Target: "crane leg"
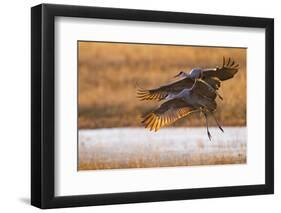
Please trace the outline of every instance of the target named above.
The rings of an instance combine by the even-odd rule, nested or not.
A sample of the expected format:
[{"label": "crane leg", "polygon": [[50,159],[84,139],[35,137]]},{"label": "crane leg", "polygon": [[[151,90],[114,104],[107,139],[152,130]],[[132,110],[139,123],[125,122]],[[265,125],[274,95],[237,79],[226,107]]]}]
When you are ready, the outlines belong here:
[{"label": "crane leg", "polygon": [[218,127],[219,127],[222,132],[224,132],[223,128],[221,126],[213,113],[214,112],[210,112],[216,123]]},{"label": "crane leg", "polygon": [[204,117],[205,115],[206,124],[207,132],[209,140],[211,141],[211,137],[212,139],[210,132],[209,133],[208,120],[208,116],[206,112],[207,111],[203,111]]}]

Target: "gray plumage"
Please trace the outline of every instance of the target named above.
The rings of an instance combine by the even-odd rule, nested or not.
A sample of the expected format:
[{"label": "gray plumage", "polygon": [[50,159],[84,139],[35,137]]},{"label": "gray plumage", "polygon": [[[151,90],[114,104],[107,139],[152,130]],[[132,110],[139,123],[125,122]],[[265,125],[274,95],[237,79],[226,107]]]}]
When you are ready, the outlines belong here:
[{"label": "gray plumage", "polygon": [[192,113],[199,112],[203,112],[206,119],[206,126],[209,139],[211,140],[211,136],[208,127],[208,112],[212,115],[220,129],[223,130],[214,116],[213,113],[217,108],[216,97],[222,99],[217,90],[220,88],[221,82],[232,78],[238,71],[239,65],[229,58],[227,64],[224,57],[222,67],[211,68],[209,69],[192,69],[189,73],[181,72],[175,76],[182,78],[174,82],[152,89],[147,89],[149,90],[139,88],[137,91],[137,97],[141,100],[147,100],[164,101],[161,105],[146,116],[144,118],[142,122],[145,126],[151,130],[157,131],[162,127],[171,124],[179,119],[187,116]]}]

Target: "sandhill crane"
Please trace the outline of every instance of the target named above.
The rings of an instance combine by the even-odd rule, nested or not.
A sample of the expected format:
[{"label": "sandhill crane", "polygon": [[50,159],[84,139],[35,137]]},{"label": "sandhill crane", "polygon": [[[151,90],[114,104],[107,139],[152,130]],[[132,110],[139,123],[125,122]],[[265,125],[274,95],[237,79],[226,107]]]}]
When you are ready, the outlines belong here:
[{"label": "sandhill crane", "polygon": [[223,65],[219,69],[219,67],[207,69],[192,69],[189,73],[181,72],[174,77],[181,77],[181,79],[169,84],[164,85],[154,89],[148,89],[148,90],[139,88],[137,91],[137,97],[141,100],[149,100],[164,101],[158,109],[154,110],[146,116],[144,118],[142,122],[145,126],[151,130],[157,131],[162,127],[173,123],[179,119],[187,116],[192,113],[198,112],[202,112],[206,121],[206,127],[209,140],[211,140],[211,135],[208,126],[208,112],[212,115],[218,126],[223,133],[223,130],[213,113],[217,109],[216,97],[222,98],[217,91],[220,87],[221,81],[227,80],[233,77],[238,71],[239,65],[229,58],[226,64],[223,56]]}]

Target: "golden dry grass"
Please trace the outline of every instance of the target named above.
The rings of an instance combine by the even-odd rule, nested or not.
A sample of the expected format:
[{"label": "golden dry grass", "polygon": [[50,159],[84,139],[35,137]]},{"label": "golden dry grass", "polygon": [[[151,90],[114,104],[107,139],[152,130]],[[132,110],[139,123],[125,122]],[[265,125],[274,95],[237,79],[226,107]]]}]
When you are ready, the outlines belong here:
[{"label": "golden dry grass", "polygon": [[[235,164],[242,164],[246,163],[246,155],[240,154],[235,155],[233,152],[229,151],[223,154],[203,155],[200,153],[200,149],[199,152],[191,155],[183,154],[176,155],[172,154],[165,159],[161,159],[159,154],[152,152],[148,158],[144,158],[140,153],[127,156],[125,161],[122,162],[114,161],[114,158],[110,158],[107,156],[102,156],[94,157],[89,161],[84,161],[81,159],[78,166],[79,170],[92,170],[115,169],[142,168],[163,167],[191,166],[206,165],[212,165]],[[83,150],[80,154],[83,156]]]},{"label": "golden dry grass", "polygon": [[[171,81],[173,76],[181,70],[187,71],[196,67],[206,68],[211,67],[215,67],[222,64],[222,56],[231,57],[240,64],[240,69],[237,75],[233,79],[223,82],[220,91],[225,101],[218,100],[218,107],[216,115],[223,126],[246,126],[246,49],[238,48],[223,48],[205,47],[162,45],[148,45],[111,43],[89,42],[79,42],[79,105],[79,129],[90,128],[129,127],[135,127],[140,126],[141,116],[159,105],[155,102],[141,102],[136,97],[136,83],[145,88],[153,88]],[[204,125],[204,120],[198,115],[193,115],[189,117],[176,122],[173,126],[197,126]]]}]

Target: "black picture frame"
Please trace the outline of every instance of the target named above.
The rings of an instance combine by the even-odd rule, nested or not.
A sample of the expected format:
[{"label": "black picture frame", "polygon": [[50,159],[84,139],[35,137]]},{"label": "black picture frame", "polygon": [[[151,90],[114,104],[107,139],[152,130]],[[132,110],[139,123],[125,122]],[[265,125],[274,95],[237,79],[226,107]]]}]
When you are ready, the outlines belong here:
[{"label": "black picture frame", "polygon": [[[142,10],[122,9],[95,7],[42,4],[31,8],[31,204],[43,209],[50,208],[69,207],[114,204],[148,202],[176,200],[204,198],[210,198],[266,194],[270,194],[274,193],[274,19],[264,18],[233,16],[200,14]],[[54,62],[55,58],[54,49],[54,21],[57,16],[69,17],[92,18],[139,21],[170,23],[195,24],[206,25],[231,26],[257,28],[264,28],[266,33],[265,64],[266,79],[265,77],[266,92],[265,121],[266,121],[265,136],[265,184],[257,185],[231,186],[207,188],[152,191],[122,193],[102,194],[63,196],[56,197],[54,194],[55,184],[54,158],[55,148],[54,144],[55,128],[55,107]]]}]

